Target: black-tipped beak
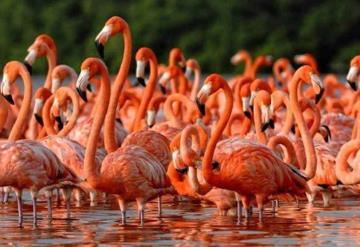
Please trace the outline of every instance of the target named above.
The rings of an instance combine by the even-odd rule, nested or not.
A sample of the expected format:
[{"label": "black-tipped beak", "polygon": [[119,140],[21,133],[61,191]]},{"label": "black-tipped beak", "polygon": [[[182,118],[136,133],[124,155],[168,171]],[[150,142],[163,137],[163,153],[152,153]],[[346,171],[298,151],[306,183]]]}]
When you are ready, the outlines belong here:
[{"label": "black-tipped beak", "polygon": [[120,118],[116,118],[116,121],[122,125],[123,127],[123,123],[122,120]]},{"label": "black-tipped beak", "polygon": [[327,133],[327,134],[324,138],[325,141],[328,142],[330,141],[332,137],[331,136],[331,132],[330,128],[326,125],[322,125],[323,129],[324,127],[326,131]]},{"label": "black-tipped beak", "polygon": [[96,49],[100,57],[104,60],[104,45],[100,43],[97,41],[95,41],[95,43]]},{"label": "black-tipped beak", "polygon": [[274,129],[275,127],[274,120],[272,119],[269,120],[269,125],[271,129]]},{"label": "black-tipped beak", "polygon": [[263,132],[265,132],[268,128],[270,126],[269,122],[267,122],[263,124],[261,130]]},{"label": "black-tipped beak", "polygon": [[180,69],[181,69],[184,74],[186,70],[186,65],[180,65]]},{"label": "black-tipped beak", "polygon": [[89,92],[93,92],[93,90],[91,84],[88,84],[87,87],[86,87]]},{"label": "black-tipped beak", "polygon": [[34,113],[34,116],[37,122],[42,126],[44,126],[43,120],[41,116],[40,115],[36,113],[35,115]]},{"label": "black-tipped beak", "polygon": [[294,135],[296,131],[296,126],[294,123],[291,128],[291,131]]},{"label": "black-tipped beak", "polygon": [[60,116],[56,116],[58,117],[55,117],[56,123],[57,121],[58,129],[61,130],[62,130],[64,126],[63,127],[63,123]]},{"label": "black-tipped beak", "polygon": [[8,94],[10,95],[3,95],[3,97],[7,100],[9,104],[14,105],[15,105],[15,103],[12,97],[12,95]]},{"label": "black-tipped beak", "polygon": [[354,82],[347,80],[347,81],[351,88],[355,91],[357,91],[357,84],[358,83]]},{"label": "black-tipped beak", "polygon": [[252,119],[252,115],[251,115],[250,111],[245,111],[244,114],[250,121]]},{"label": "black-tipped beak", "polygon": [[28,71],[31,76],[32,74],[32,64],[31,66],[28,62],[24,61],[24,64]]},{"label": "black-tipped beak", "polygon": [[146,86],[144,78],[140,77],[135,78],[137,79],[137,83],[143,86],[143,87],[147,87]]},{"label": "black-tipped beak", "polygon": [[253,105],[249,105],[250,110],[253,112],[254,112],[254,106]]},{"label": "black-tipped beak", "polygon": [[316,94],[315,99],[315,103],[318,104],[318,103],[321,99],[323,95],[325,90],[323,89],[325,88],[321,88],[319,94]]},{"label": "black-tipped beak", "polygon": [[198,108],[200,113],[201,113],[202,116],[205,116],[206,113],[205,108],[205,104],[201,103],[197,97],[196,99],[196,104]]},{"label": "black-tipped beak", "polygon": [[80,88],[76,88],[77,91],[80,97],[86,102],[88,101],[87,98],[86,91],[82,91]]},{"label": "black-tipped beak", "polygon": [[166,95],[166,88],[162,85],[160,85],[160,89],[162,93],[162,94]]}]

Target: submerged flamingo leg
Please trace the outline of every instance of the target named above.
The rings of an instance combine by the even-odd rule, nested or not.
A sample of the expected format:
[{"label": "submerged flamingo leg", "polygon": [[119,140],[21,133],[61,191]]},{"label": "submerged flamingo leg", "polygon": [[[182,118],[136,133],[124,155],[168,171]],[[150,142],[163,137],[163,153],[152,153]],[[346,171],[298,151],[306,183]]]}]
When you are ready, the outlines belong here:
[{"label": "submerged flamingo leg", "polygon": [[66,206],[67,219],[70,219],[71,215],[70,207],[71,203],[71,199],[72,189],[71,187],[66,187],[62,189],[63,195],[65,200]]},{"label": "submerged flamingo leg", "polygon": [[264,203],[264,196],[262,195],[256,195],[256,200],[259,211],[259,219],[261,222],[263,218],[264,208],[263,201]]},{"label": "submerged flamingo leg", "polygon": [[126,204],[124,200],[120,198],[118,198],[118,203],[121,211],[122,221],[122,225],[125,225],[126,223]]},{"label": "submerged flamingo leg", "polygon": [[35,192],[31,191],[32,202],[33,210],[33,225],[36,226],[37,226],[37,192]]},{"label": "submerged flamingo leg", "polygon": [[19,227],[22,227],[23,219],[22,201],[22,191],[17,191],[15,192],[16,194],[18,210],[18,223]]},{"label": "submerged flamingo leg", "polygon": [[238,223],[240,223],[242,215],[242,205],[240,197],[241,196],[237,193],[235,193],[236,200],[237,210],[237,219]]},{"label": "submerged flamingo leg", "polygon": [[52,220],[52,192],[53,191],[49,190],[45,192],[45,195],[47,199],[48,211],[48,221],[51,222]]},{"label": "submerged flamingo leg", "polygon": [[249,213],[250,209],[249,211],[250,198],[246,196],[241,196],[241,198],[242,204],[245,210],[245,218],[249,218],[250,216],[250,211]]},{"label": "submerged flamingo leg", "polygon": [[162,209],[162,207],[161,202],[162,204],[161,200],[161,196],[159,196],[158,199],[158,216],[161,217]]},{"label": "submerged flamingo leg", "polygon": [[138,208],[138,212],[141,226],[142,225],[144,225],[144,201],[141,199],[136,199]]},{"label": "submerged flamingo leg", "polygon": [[10,190],[10,187],[4,187],[4,192],[3,203],[7,203],[8,201],[9,194]]},{"label": "submerged flamingo leg", "polygon": [[324,191],[321,193],[322,195],[324,207],[329,207],[330,203],[330,198],[331,200],[332,195],[330,191]]}]

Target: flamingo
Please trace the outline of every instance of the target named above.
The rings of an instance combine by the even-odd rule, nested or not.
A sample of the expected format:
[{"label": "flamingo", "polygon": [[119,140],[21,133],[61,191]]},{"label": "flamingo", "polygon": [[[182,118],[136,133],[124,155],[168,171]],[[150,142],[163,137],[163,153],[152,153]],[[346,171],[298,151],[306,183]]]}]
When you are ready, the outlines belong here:
[{"label": "flamingo", "polygon": [[24,98],[17,121],[15,123],[7,141],[2,142],[0,148],[0,186],[11,186],[14,190],[17,198],[19,217],[19,225],[21,228],[23,221],[22,198],[22,192],[25,188],[30,190],[33,204],[33,224],[37,225],[37,197],[40,190],[45,191],[48,203],[49,219],[51,219],[51,188],[64,187],[65,194],[69,199],[69,187],[78,181],[77,177],[63,165],[53,152],[38,142],[30,140],[18,140],[21,136],[21,132],[27,118],[27,114],[30,110],[32,89],[30,74],[24,65],[16,61],[12,61],[5,64],[4,71],[3,80],[1,84],[1,94],[7,99],[11,99],[10,88],[19,76],[23,79],[24,87]]},{"label": "flamingo", "polygon": [[[110,87],[110,81],[108,72],[103,62],[98,59],[92,58],[88,58],[81,64],[81,72],[77,84],[78,91],[82,91],[86,88],[89,78],[100,74],[101,78],[101,84],[99,96],[100,101],[97,102],[96,108],[96,112],[93,125],[91,129],[89,140],[86,147],[84,165],[86,182],[94,189],[116,195],[121,211],[123,225],[126,223],[126,201],[137,201],[140,220],[143,225],[144,219],[144,206],[146,202],[154,198],[170,191],[170,184],[167,178],[164,166],[159,162],[157,158],[143,148],[137,145],[126,145],[114,151],[108,149],[108,154],[103,161],[101,165],[100,171],[96,168],[95,161],[96,144],[94,144],[99,135],[100,128],[105,118],[110,118],[109,112],[106,114],[109,103]],[[124,25],[127,22],[122,21]]]},{"label": "flamingo", "polygon": [[[66,87],[61,87],[45,103],[43,111],[45,130],[50,135],[40,140],[41,143],[55,153],[59,160],[79,178],[83,180],[84,178],[84,170],[83,163],[84,165],[85,148],[77,142],[66,137],[69,132],[75,125],[80,111],[78,95],[71,89]],[[73,106],[74,106],[72,115],[66,125],[57,134],[50,119],[50,114],[51,106],[64,107],[68,102],[68,98],[70,98]],[[88,187],[85,181],[78,185],[84,190],[89,192],[91,203],[95,203],[96,191]],[[100,167],[101,163],[105,156],[105,151],[97,150],[95,162],[97,167]],[[75,195],[77,201],[81,200],[80,192],[77,188]]]},{"label": "flamingo", "polygon": [[192,83],[192,87],[190,95],[190,99],[195,102],[197,93],[200,87],[201,71],[201,69],[199,63],[194,59],[188,59],[186,62],[186,68],[185,75],[188,80],[190,80],[190,78],[193,71],[194,73],[194,78]]},{"label": "flamingo", "polygon": [[214,74],[210,75],[205,81],[204,85],[199,92],[198,97],[199,103],[204,104],[209,96],[220,89],[223,89],[226,96],[226,110],[220,119],[214,132],[211,137],[206,149],[202,164],[202,170],[205,180],[210,184],[217,187],[235,191],[240,195],[244,208],[248,209],[250,200],[255,196],[256,201],[260,210],[259,216],[262,217],[263,205],[270,195],[287,192],[299,194],[309,190],[306,183],[307,178],[311,178],[315,175],[316,163],[314,147],[310,136],[307,129],[304,124],[304,120],[298,105],[296,92],[299,81],[311,81],[318,92],[321,87],[321,84],[310,67],[305,66],[296,71],[290,85],[290,94],[294,115],[299,124],[305,143],[307,158],[307,166],[303,175],[295,169],[291,168],[278,158],[271,150],[264,146],[252,143],[246,143],[226,157],[215,157],[215,162],[213,162],[213,156],[217,142],[231,114],[233,98],[231,91],[225,80],[220,75]]}]

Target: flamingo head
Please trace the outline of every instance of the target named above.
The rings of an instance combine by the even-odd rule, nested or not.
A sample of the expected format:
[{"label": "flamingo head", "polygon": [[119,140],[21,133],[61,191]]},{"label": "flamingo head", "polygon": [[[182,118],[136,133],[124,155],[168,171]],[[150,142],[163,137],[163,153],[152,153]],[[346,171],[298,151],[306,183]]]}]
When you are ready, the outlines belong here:
[{"label": "flamingo head", "polygon": [[3,96],[10,104],[14,105],[15,103],[11,94],[11,85],[15,82],[19,75],[21,75],[28,78],[29,81],[30,79],[30,75],[28,71],[23,64],[17,61],[9,61],[4,67],[3,72],[3,76],[2,81],[0,87],[0,92]]},{"label": "flamingo head", "polygon": [[62,84],[64,80],[68,77],[70,77],[71,81],[72,81],[76,80],[77,76],[77,75],[74,69],[67,65],[57,65],[53,70],[51,74],[51,78],[52,82],[51,92],[54,93]]},{"label": "flamingo head", "polygon": [[151,59],[156,59],[156,57],[154,53],[151,49],[144,47],[138,50],[136,54],[136,75],[137,83],[145,87],[146,86],[145,79],[145,70],[147,62]]},{"label": "flamingo head", "polygon": [[346,79],[352,89],[355,91],[357,90],[358,86],[359,79],[358,78],[360,62],[360,55],[358,55],[353,58],[350,63],[350,68],[348,73],[346,77]]},{"label": "flamingo head", "polygon": [[250,57],[249,53],[245,50],[241,50],[237,52],[231,57],[230,62],[232,63],[230,64],[236,65],[240,63],[240,62],[244,60],[248,57]]},{"label": "flamingo head", "polygon": [[170,65],[174,65],[179,66],[182,71],[185,72],[186,68],[186,61],[182,51],[180,48],[174,48],[172,49],[171,49],[169,57],[170,57]]},{"label": "flamingo head", "polygon": [[99,75],[101,72],[102,68],[106,68],[104,69],[107,70],[105,65],[102,61],[97,58],[88,58],[82,63],[81,67],[81,71],[78,77],[76,84],[76,89],[82,99],[86,102],[87,102],[87,98],[86,91],[90,82],[90,80],[92,80],[94,76]]},{"label": "flamingo head", "polygon": [[176,66],[169,66],[166,70],[162,75],[159,80],[159,85],[161,90],[163,94],[166,94],[167,90],[168,82],[173,79],[174,79],[183,74],[182,70]]},{"label": "flamingo head", "polygon": [[217,74],[210,74],[205,80],[203,85],[199,91],[196,98],[196,103],[199,110],[204,117],[206,113],[205,104],[209,97],[211,95],[216,92],[226,84],[228,83],[226,81],[221,75]]},{"label": "flamingo head", "polygon": [[274,121],[272,117],[271,106],[271,98],[270,94],[266,91],[265,90],[262,90],[258,91],[257,95],[254,101],[254,104],[260,106],[261,116],[262,127],[260,131],[265,132],[268,127],[273,128],[274,128]]},{"label": "flamingo head", "polygon": [[331,139],[331,133],[330,128],[326,125],[321,125],[318,131],[323,138],[324,138],[325,142],[329,142]]},{"label": "flamingo head", "polygon": [[303,81],[312,85],[312,87],[315,93],[315,103],[318,103],[322,97],[322,96],[324,92],[324,86],[323,82],[311,66],[307,65],[303,65],[294,73],[298,75],[295,77],[298,77]]},{"label": "flamingo head", "polygon": [[200,67],[198,63],[195,59],[188,59],[186,62],[185,77],[189,80],[193,71],[198,70],[200,70]]},{"label": "flamingo head", "polygon": [[43,119],[42,116],[42,111],[44,103],[52,94],[50,90],[46,88],[42,87],[41,87],[36,91],[35,96],[34,105],[33,114],[37,122],[42,126],[44,125]]},{"label": "flamingo head", "polygon": [[112,16],[114,17],[109,18],[105,24],[103,28],[98,34],[95,39],[95,45],[98,52],[101,58],[104,59],[104,45],[107,43],[108,39],[118,33],[122,33],[130,30],[126,21],[120,17],[116,16]]}]

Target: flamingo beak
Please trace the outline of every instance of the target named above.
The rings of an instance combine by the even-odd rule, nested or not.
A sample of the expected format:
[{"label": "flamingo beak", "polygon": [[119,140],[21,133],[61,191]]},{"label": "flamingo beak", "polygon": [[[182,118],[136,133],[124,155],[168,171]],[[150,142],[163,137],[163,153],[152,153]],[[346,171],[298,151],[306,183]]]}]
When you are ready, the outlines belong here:
[{"label": "flamingo beak", "polygon": [[33,114],[37,122],[42,126],[44,126],[44,123],[42,117],[40,113],[41,113],[42,105],[43,107],[43,100],[41,99],[35,99],[34,108]]},{"label": "flamingo beak", "polygon": [[294,135],[296,132],[296,126],[294,123],[291,128],[291,131]]},{"label": "flamingo beak", "polygon": [[324,138],[326,142],[329,142],[330,141],[332,137],[331,136],[331,132],[330,128],[326,125],[322,125],[323,129],[324,128],[326,132],[326,134]]},{"label": "flamingo beak", "polygon": [[210,95],[212,90],[211,83],[209,82],[207,83],[205,83],[199,91],[196,98],[196,103],[200,113],[201,113],[204,117],[206,113],[205,104],[206,101]]},{"label": "flamingo beak", "polygon": [[42,126],[44,126],[44,123],[42,118],[39,114],[35,113],[34,116],[37,122]]},{"label": "flamingo beak", "polygon": [[250,120],[252,119],[252,116],[250,111],[244,111],[244,115]]},{"label": "flamingo beak", "polygon": [[324,93],[325,89],[323,88],[321,88],[320,91],[320,93],[316,94],[315,99],[315,103],[318,104],[322,97]]},{"label": "flamingo beak", "polygon": [[30,75],[32,75],[32,64],[31,66],[28,62],[24,61],[24,64]]},{"label": "flamingo beak", "polygon": [[154,126],[155,122],[156,115],[156,111],[152,110],[148,110],[147,112],[146,121],[148,127],[151,128]]},{"label": "flamingo beak", "polygon": [[100,43],[97,41],[95,41],[95,46],[98,53],[102,60],[104,60],[104,45]]},{"label": "flamingo beak", "polygon": [[185,73],[185,77],[189,80],[191,78],[192,70],[190,67],[186,67]]},{"label": "flamingo beak", "polygon": [[268,128],[270,126],[269,123],[270,122],[267,122],[263,124],[261,130],[263,132],[265,132]]},{"label": "flamingo beak", "polygon": [[167,72],[163,73],[163,74],[159,80],[159,84],[161,92],[165,95],[167,90],[166,89],[166,84],[167,82],[170,78],[170,73],[168,72]]},{"label": "flamingo beak", "polygon": [[242,102],[242,106],[244,114],[247,118],[251,120],[252,117],[250,111],[250,104],[249,106],[250,101],[249,97],[243,97],[241,98]]},{"label": "flamingo beak", "polygon": [[1,93],[6,100],[7,100],[9,104],[14,105],[15,103],[12,97],[10,89],[10,83],[8,75],[5,72],[3,78],[1,85]]},{"label": "flamingo beak", "polygon": [[90,83],[89,83],[86,88],[89,92],[93,92],[93,89]]},{"label": "flamingo beak", "polygon": [[241,61],[241,57],[240,54],[237,53],[231,57],[230,62],[232,65],[236,65]]},{"label": "flamingo beak", "polygon": [[320,101],[324,92],[324,87],[323,83],[320,78],[320,77],[315,74],[311,74],[310,76],[312,84],[316,94],[315,101],[316,104]]},{"label": "flamingo beak", "polygon": [[26,56],[24,60],[24,64],[29,72],[31,76],[32,74],[32,66],[36,59],[37,53],[38,52],[34,49],[29,49],[28,51],[28,55]]},{"label": "flamingo beak", "polygon": [[86,102],[87,102],[87,100],[86,89],[89,83],[89,81],[90,75],[89,70],[85,69],[86,70],[82,70],[80,74],[76,83],[76,89],[80,97]]},{"label": "flamingo beak", "polygon": [[144,87],[146,87],[145,78],[144,80],[145,74],[145,68],[146,64],[145,61],[140,60],[138,61],[137,62],[136,71],[136,75],[137,83],[143,86]]},{"label": "flamingo beak", "polygon": [[358,67],[354,66],[351,66],[348,73],[346,77],[346,79],[352,89],[355,91],[357,90],[357,85],[356,81],[358,73]]},{"label": "flamingo beak", "polygon": [[112,31],[112,27],[109,25],[105,25],[104,27],[97,36],[95,40],[95,43],[96,49],[100,57],[104,60],[104,45],[107,41],[110,36]]},{"label": "flamingo beak", "polygon": [[197,97],[196,99],[196,104],[198,108],[198,109],[202,116],[205,116],[206,114],[206,109],[205,104],[201,103],[199,99]]},{"label": "flamingo beak", "polygon": [[62,130],[64,126],[63,127],[63,123],[61,117],[62,116],[56,116],[55,119],[57,123],[59,130]]}]

